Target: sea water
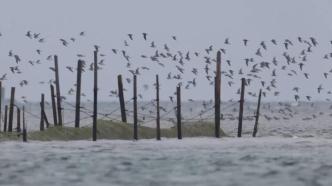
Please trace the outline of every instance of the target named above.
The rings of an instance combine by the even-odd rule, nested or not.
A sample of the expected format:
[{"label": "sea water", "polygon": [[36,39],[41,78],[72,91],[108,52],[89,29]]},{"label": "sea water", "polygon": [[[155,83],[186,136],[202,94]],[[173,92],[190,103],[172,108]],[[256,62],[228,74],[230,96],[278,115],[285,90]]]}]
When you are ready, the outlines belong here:
[{"label": "sea water", "polygon": [[127,141],[115,140],[110,141],[100,140],[96,142],[88,141],[56,142],[30,142],[25,144],[18,142],[0,142],[0,185],[23,185],[27,186],[46,185],[126,185],[130,186],[145,185],[177,185],[181,186],[244,185],[252,186],[263,185],[332,185],[332,140],[319,138],[292,138],[272,137],[246,138],[225,138],[221,139],[209,138],[188,138],[181,141],[174,139]]},{"label": "sea water", "polygon": [[[332,117],[329,103],[282,105],[275,103],[262,106],[257,139],[251,137],[254,122],[255,108],[256,104],[246,105],[245,110],[245,119],[243,123],[243,138],[236,138],[237,126],[238,104],[223,104],[222,111],[224,115],[221,126],[228,136],[218,139],[212,137],[186,138],[182,140],[162,138],[161,142],[153,139],[133,141],[121,140],[100,140],[93,142],[89,140],[64,142],[57,141],[45,142],[31,141],[27,143],[17,142],[0,142],[0,185],[32,185],[127,185],[171,185],[188,186],[198,185],[203,186],[216,185],[251,185],[255,186],[264,185],[332,185]],[[184,108],[184,119],[196,116],[200,111],[199,107],[188,103]],[[30,130],[38,129],[38,118],[35,124],[29,115]],[[105,105],[100,111],[109,112],[118,106]],[[69,121],[73,115],[65,111],[65,121]],[[154,127],[155,121],[144,123],[142,119],[142,125]],[[173,125],[171,121],[163,120],[162,124],[166,127]],[[201,117],[213,122],[213,117],[202,115]],[[38,107],[31,109],[28,111],[38,113]],[[174,113],[169,113],[169,117],[173,117]],[[213,115],[213,110],[206,115]]]}]

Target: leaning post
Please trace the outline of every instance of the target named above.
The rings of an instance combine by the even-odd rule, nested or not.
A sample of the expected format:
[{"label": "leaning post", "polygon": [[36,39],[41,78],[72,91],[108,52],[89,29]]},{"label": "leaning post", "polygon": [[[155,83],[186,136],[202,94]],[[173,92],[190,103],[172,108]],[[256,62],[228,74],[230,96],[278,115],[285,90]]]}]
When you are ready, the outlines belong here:
[{"label": "leaning post", "polygon": [[59,126],[62,126],[62,110],[61,101],[63,100],[61,100],[60,83],[59,74],[58,63],[58,59],[57,55],[54,56],[55,74],[56,91],[57,105],[58,123]]},{"label": "leaning post", "polygon": [[261,98],[262,91],[261,88],[259,92],[258,103],[256,113],[255,119],[255,123],[253,133],[253,137],[256,137],[256,135],[258,131],[258,124],[260,112]]},{"label": "leaning post", "polygon": [[123,89],[122,76],[120,75],[119,74],[117,78],[118,82],[118,93],[120,105],[121,112],[121,116],[122,122],[126,123],[127,121],[126,114],[125,105],[124,96]]}]

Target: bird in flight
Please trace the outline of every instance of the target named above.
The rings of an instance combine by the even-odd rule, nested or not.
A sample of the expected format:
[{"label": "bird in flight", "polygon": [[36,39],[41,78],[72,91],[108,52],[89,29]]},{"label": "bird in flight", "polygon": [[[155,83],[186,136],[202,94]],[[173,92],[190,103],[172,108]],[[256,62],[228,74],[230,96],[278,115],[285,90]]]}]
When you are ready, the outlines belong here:
[{"label": "bird in flight", "polygon": [[128,34],[128,37],[131,39],[129,40],[133,40],[133,34]]},{"label": "bird in flight", "polygon": [[142,33],[144,41],[145,40],[146,42],[147,38],[147,33]]},{"label": "bird in flight", "polygon": [[63,46],[67,47],[68,46],[68,42],[64,39],[60,39],[60,43],[61,42]]}]

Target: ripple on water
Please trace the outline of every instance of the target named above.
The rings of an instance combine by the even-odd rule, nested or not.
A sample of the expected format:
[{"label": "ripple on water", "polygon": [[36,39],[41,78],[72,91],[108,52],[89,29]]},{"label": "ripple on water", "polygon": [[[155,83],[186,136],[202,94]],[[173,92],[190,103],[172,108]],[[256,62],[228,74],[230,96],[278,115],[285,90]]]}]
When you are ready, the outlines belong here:
[{"label": "ripple on water", "polygon": [[137,142],[125,141],[98,141],[97,144],[89,141],[67,142],[31,142],[25,145],[14,143],[0,143],[1,154],[0,159],[0,183],[6,185],[25,185],[29,186],[42,185],[118,185],[179,185],[183,186],[204,185],[244,185],[283,185],[332,185],[332,155],[332,141],[327,139],[307,138],[303,139],[283,138],[245,138],[241,139],[233,138],[220,139],[204,138],[184,139],[180,144],[177,140],[166,139],[159,143],[154,140],[141,140]]}]

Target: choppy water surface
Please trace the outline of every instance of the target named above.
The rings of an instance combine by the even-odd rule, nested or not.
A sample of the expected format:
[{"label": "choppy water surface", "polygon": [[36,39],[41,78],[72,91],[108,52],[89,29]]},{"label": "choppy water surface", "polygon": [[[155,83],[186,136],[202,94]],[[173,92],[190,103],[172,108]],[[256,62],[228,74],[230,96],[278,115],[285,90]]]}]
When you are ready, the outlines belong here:
[{"label": "choppy water surface", "polygon": [[[213,185],[252,185],[256,186],[265,185],[302,185],[309,186],[332,185],[332,124],[332,108],[329,103],[306,104],[286,106],[275,103],[270,107],[263,104],[259,126],[258,138],[254,139],[250,137],[254,124],[253,117],[256,104],[248,104],[245,108],[245,119],[243,123],[243,139],[235,138],[237,129],[238,104],[230,104],[222,104],[222,112],[225,117],[221,122],[221,127],[230,137],[220,139],[208,138],[186,138],[181,141],[174,139],[164,139],[159,142],[154,140],[124,141],[117,140],[107,141],[100,140],[96,142],[86,141],[60,142],[30,142],[26,144],[19,142],[0,142],[0,185],[29,185],[33,186],[40,185],[127,185],[131,186],[152,185],[206,186]],[[201,112],[200,103],[185,103],[183,109],[184,122]],[[27,114],[29,130],[38,130],[39,119]],[[100,106],[100,112],[109,113],[118,108],[118,104],[105,104]],[[155,119],[140,117],[140,124],[155,127]],[[161,127],[171,127],[173,123],[165,119],[174,117],[174,113],[170,111],[169,116],[162,118]],[[65,122],[73,120],[73,111],[66,110],[64,117]],[[213,121],[213,109],[210,112],[198,118],[205,118],[205,121]],[[39,107],[32,105],[26,108],[32,113],[39,113]],[[90,125],[91,119],[82,120],[82,125]],[[118,118],[120,113],[112,113],[112,117]],[[169,110],[173,105],[163,105]],[[145,110],[147,114],[153,108]],[[65,126],[74,126],[71,122]]]},{"label": "choppy water surface", "polygon": [[26,144],[18,142],[0,142],[0,185],[134,185],[217,185],[332,185],[332,140],[315,138],[295,138],[264,137],[260,138],[225,138],[221,139],[207,138],[188,138],[181,141],[174,139],[164,139],[159,142],[154,140],[126,141],[115,140],[110,142],[101,140],[97,142],[85,141],[63,142],[30,142]]}]

